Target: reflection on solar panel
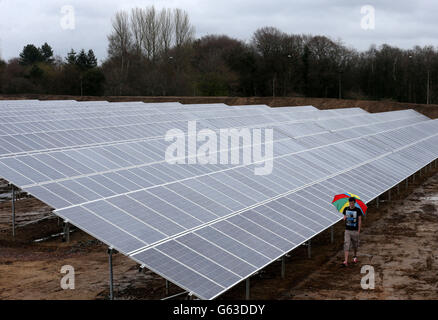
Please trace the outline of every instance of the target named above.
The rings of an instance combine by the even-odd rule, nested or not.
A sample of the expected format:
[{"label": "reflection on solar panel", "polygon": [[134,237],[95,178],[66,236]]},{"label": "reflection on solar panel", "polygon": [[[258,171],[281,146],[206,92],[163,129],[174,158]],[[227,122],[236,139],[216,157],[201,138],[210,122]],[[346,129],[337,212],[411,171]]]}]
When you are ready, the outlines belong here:
[{"label": "reflection on solar panel", "polygon": [[[438,120],[432,120],[412,110],[370,114],[359,108],[328,110],[319,110],[311,106],[301,107],[270,108],[266,106],[182,105],[175,103],[156,104],[60,101],[0,101],[0,175],[54,208],[56,214],[160,275],[202,299],[213,299],[340,220],[340,216],[330,203],[333,195],[347,191],[359,194],[367,203],[438,157]],[[207,128],[218,131],[222,128],[273,128],[273,172],[268,175],[255,175],[253,170],[259,163],[224,165],[168,164],[163,157],[168,143],[163,138],[169,129],[180,129],[187,135],[187,121],[197,121],[199,130]],[[241,155],[252,146],[243,144],[237,149]],[[308,206],[308,198],[312,199],[312,207]]]}]

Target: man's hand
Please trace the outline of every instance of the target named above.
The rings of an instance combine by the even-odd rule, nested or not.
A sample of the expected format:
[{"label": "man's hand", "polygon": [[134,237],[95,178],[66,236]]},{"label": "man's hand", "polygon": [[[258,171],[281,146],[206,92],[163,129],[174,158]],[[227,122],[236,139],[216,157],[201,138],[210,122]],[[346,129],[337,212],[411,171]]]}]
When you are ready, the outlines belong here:
[{"label": "man's hand", "polygon": [[344,222],[345,221],[347,217],[346,216],[345,214],[343,217]]}]

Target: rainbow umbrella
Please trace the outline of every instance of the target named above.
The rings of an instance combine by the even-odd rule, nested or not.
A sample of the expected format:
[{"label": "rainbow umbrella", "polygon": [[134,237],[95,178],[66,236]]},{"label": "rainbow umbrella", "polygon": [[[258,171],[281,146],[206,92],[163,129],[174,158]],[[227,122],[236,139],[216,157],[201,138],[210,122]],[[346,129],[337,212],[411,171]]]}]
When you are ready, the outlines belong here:
[{"label": "rainbow umbrella", "polygon": [[338,211],[342,213],[345,208],[349,206],[349,198],[353,196],[356,200],[356,207],[360,209],[362,211],[363,215],[365,215],[368,208],[367,207],[365,203],[361,200],[360,201],[360,197],[354,194],[350,193],[343,193],[345,194],[340,194],[335,196],[332,202],[332,204],[336,207]]}]

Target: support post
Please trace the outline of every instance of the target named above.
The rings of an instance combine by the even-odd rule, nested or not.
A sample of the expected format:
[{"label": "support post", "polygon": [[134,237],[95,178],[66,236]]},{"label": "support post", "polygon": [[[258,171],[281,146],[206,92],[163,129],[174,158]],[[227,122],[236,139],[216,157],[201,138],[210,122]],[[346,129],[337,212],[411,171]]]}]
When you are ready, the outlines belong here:
[{"label": "support post", "polygon": [[167,280],[165,280],[165,282],[166,296],[170,295],[169,294],[169,281]]},{"label": "support post", "polygon": [[247,278],[246,281],[246,300],[250,300],[250,278]]},{"label": "support post", "polygon": [[332,245],[334,242],[334,228],[335,227],[331,226],[330,231],[331,235],[330,233],[330,241]]},{"label": "support post", "polygon": [[409,180],[409,176],[406,180],[406,189],[408,189]]},{"label": "support post", "polygon": [[109,299],[112,300],[114,299],[113,288],[113,268],[112,257],[113,249],[114,248],[110,247],[108,249],[109,268],[109,284],[110,290],[109,295]]},{"label": "support post", "polygon": [[401,194],[400,193],[400,184],[398,184],[397,187],[397,195]]},{"label": "support post", "polygon": [[283,256],[282,258],[281,265],[282,263],[281,268],[281,278],[284,279],[285,277],[285,267],[286,269],[285,262],[285,256]]},{"label": "support post", "polygon": [[388,190],[388,201],[391,201],[391,190]]},{"label": "support post", "polygon": [[311,259],[311,240],[308,240],[308,258]]},{"label": "support post", "polygon": [[64,236],[65,242],[69,243],[70,241],[70,225],[68,220],[65,220],[64,223]]},{"label": "support post", "polygon": [[415,174],[414,172],[412,181],[415,182],[415,178],[416,172]]},{"label": "support post", "polygon": [[15,188],[13,184],[12,186],[12,234],[15,239]]},{"label": "support post", "polygon": [[376,199],[376,207],[379,208],[379,195]]}]

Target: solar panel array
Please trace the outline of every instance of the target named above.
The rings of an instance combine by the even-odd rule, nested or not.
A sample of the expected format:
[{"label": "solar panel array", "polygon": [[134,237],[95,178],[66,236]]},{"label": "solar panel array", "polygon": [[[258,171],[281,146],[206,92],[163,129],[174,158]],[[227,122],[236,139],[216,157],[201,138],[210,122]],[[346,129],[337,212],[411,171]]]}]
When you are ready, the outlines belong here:
[{"label": "solar panel array", "polygon": [[[263,105],[232,107],[223,104],[203,105],[160,104],[59,101],[0,101],[0,175],[54,208],[56,214],[107,244],[202,299],[213,299],[340,220],[341,216],[330,203],[334,194],[348,192],[359,194],[367,203],[438,157],[438,122],[411,110],[370,114],[359,108],[319,110],[311,106],[299,107],[271,108]],[[198,130],[208,128],[217,132],[223,128],[272,128],[274,133],[273,148],[273,172],[268,175],[254,175],[254,169],[263,163],[219,164],[169,164],[163,159],[168,143],[163,138],[170,129],[178,129],[188,134],[187,121],[197,121]],[[238,149],[241,159],[255,145],[243,143]],[[235,150],[217,150],[231,154]]]}]

